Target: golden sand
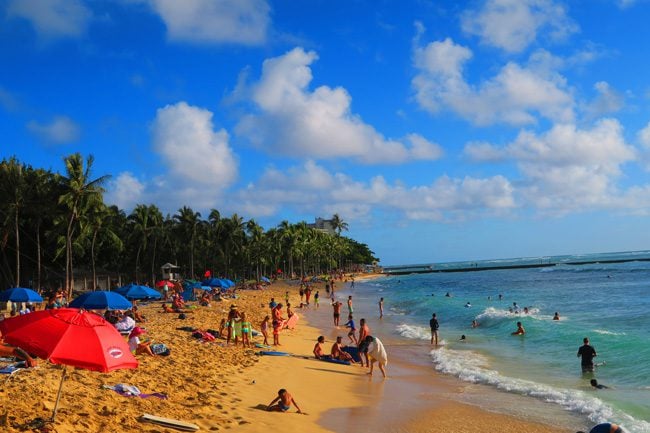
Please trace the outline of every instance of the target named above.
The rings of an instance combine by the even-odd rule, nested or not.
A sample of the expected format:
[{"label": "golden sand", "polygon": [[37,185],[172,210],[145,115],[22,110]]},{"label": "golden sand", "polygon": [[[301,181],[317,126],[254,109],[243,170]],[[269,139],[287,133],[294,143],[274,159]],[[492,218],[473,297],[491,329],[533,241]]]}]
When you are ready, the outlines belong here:
[{"label": "golden sand", "polygon": [[[202,343],[191,337],[191,333],[175,329],[186,326],[204,329],[218,329],[221,318],[225,318],[231,301],[213,302],[210,307],[198,307],[183,320],[178,319],[176,314],[160,312],[160,302],[140,308],[147,318],[147,336],[156,342],[163,342],[172,350],[169,357],[138,356],[141,365],[135,370],[123,370],[102,374],[68,367],[68,373],[53,431],[60,433],[121,431],[170,432],[174,430],[142,422],[137,419],[145,413],[186,421],[198,425],[202,431],[220,431],[234,429],[246,432],[259,433],[271,431],[302,432],[348,431],[345,424],[327,423],[331,430],[321,426],[323,416],[338,408],[353,412],[376,403],[368,393],[368,383],[379,386],[382,380],[379,374],[369,380],[364,369],[357,366],[346,366],[295,357],[257,356],[258,350],[224,345],[224,340]],[[17,432],[19,426],[37,417],[49,418],[53,409],[62,368],[41,360],[38,369],[20,371],[11,376],[0,378],[0,414],[6,414],[7,426],[0,426],[0,431]],[[526,422],[512,417],[485,412],[473,407],[444,400],[431,403],[431,409],[413,414],[399,422],[409,432],[541,432],[561,431],[550,427]],[[278,302],[284,302],[284,291],[291,290],[292,303],[298,303],[297,287],[275,282],[267,291],[240,291],[240,298],[234,301],[257,330],[264,316],[269,314],[268,303],[273,295]],[[322,333],[301,319],[295,330],[282,332],[280,350],[309,357],[317,336]],[[265,407],[277,394],[279,387],[288,389],[306,415],[297,414],[294,407],[286,414],[266,412]],[[120,383],[135,385],[144,393],[165,393],[169,399],[124,397],[101,386]],[[322,305],[323,314],[331,314],[330,308]],[[427,375],[435,383],[435,376],[428,371]],[[395,412],[394,420],[399,420],[400,414]],[[261,343],[261,336],[253,339]]]}]

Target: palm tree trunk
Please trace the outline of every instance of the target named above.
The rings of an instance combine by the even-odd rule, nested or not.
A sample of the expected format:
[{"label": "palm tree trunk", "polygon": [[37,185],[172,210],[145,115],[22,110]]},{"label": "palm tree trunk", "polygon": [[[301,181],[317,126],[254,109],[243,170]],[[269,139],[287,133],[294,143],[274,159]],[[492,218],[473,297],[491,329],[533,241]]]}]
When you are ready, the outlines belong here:
[{"label": "palm tree trunk", "polygon": [[16,283],[15,287],[20,287],[20,248],[19,225],[19,219],[18,210],[16,207],[15,212],[15,224],[16,246]]},{"label": "palm tree trunk", "polygon": [[158,238],[154,237],[154,242],[152,258],[151,271],[151,277],[152,287],[155,287],[155,262],[157,246],[157,239]]},{"label": "palm tree trunk", "polygon": [[41,284],[41,255],[40,232],[40,220],[37,224],[36,229],[37,251],[37,276],[36,283],[37,283],[35,288],[40,294]]},{"label": "palm tree trunk", "polygon": [[141,245],[139,245],[138,248],[136,256],[135,273],[135,280],[136,284],[139,284],[139,260],[141,249]]},{"label": "palm tree trunk", "polygon": [[91,245],[91,251],[92,271],[93,279],[92,286],[92,290],[96,292],[96,284],[97,280],[96,275],[95,258],[95,254],[94,251],[97,234],[97,230],[95,230],[94,234],[93,232],[93,237]]}]

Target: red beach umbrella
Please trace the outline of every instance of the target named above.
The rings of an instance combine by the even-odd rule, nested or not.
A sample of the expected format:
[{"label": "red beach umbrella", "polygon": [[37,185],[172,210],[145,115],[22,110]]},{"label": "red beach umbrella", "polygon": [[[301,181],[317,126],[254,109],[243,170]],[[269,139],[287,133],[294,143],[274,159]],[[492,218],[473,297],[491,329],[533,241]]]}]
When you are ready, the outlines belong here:
[{"label": "red beach umbrella", "polygon": [[160,287],[159,288],[166,286],[171,288],[175,285],[171,282],[166,280],[162,280],[156,283],[156,287]]},{"label": "red beach umbrella", "polygon": [[51,421],[54,421],[66,372],[65,366],[71,366],[99,372],[108,372],[118,369],[136,369],[139,363],[131,353],[125,340],[113,326],[99,315],[82,310],[70,308],[37,311],[29,314],[6,319],[0,322],[0,330],[5,341],[52,363],[65,365]]}]

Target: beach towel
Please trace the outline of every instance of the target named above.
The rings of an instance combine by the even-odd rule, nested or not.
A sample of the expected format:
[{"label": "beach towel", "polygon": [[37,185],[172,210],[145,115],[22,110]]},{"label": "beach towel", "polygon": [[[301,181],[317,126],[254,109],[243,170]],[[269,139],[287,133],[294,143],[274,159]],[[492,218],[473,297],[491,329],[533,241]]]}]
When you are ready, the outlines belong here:
[{"label": "beach towel", "polygon": [[26,365],[24,361],[20,361],[6,366],[1,369],[0,370],[0,374],[8,374],[10,375],[16,372],[17,370],[26,368]]},{"label": "beach towel", "polygon": [[112,390],[123,396],[128,397],[138,397],[143,398],[156,397],[162,399],[167,399],[167,394],[155,392],[157,393],[146,394],[142,393],[136,386],[127,384],[120,383],[112,386],[108,385],[103,385],[103,388]]},{"label": "beach towel", "polygon": [[387,354],[385,349],[382,343],[378,338],[374,337],[374,341],[370,345],[368,351],[368,355],[380,363],[380,364],[387,365]]}]

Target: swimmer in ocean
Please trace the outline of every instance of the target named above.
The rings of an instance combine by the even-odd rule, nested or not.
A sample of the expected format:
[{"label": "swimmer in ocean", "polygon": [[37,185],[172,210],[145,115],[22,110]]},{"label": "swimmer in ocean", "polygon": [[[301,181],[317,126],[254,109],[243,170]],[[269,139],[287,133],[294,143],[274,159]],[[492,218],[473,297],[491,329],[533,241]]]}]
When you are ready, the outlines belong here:
[{"label": "swimmer in ocean", "polygon": [[517,322],[517,330],[510,335],[523,335],[525,334],[525,330],[521,322]]},{"label": "swimmer in ocean", "polygon": [[555,312],[553,318],[553,320],[559,321],[560,319],[559,313],[557,312]]},{"label": "swimmer in ocean", "polygon": [[597,389],[609,389],[609,387],[605,385],[599,384],[597,380],[595,379],[591,379],[590,383],[592,387],[593,387]]}]

